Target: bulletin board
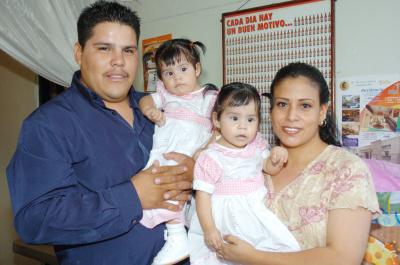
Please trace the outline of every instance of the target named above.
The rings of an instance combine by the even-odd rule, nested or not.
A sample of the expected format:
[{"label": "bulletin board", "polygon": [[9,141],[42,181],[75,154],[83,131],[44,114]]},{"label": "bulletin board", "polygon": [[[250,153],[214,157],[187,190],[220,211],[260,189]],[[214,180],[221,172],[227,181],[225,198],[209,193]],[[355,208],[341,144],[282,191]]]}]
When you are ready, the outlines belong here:
[{"label": "bulletin board", "polygon": [[[223,83],[242,82],[251,84],[257,88],[260,93],[270,92],[271,81],[278,70],[289,63],[300,61],[310,64],[318,68],[323,74],[331,91],[334,91],[334,35],[334,0],[302,0],[285,2],[222,14],[223,62]],[[268,123],[269,101],[266,97],[262,99],[262,121],[260,125],[260,131],[270,143],[274,141],[270,123]],[[331,93],[331,109],[335,106],[333,93]]]}]

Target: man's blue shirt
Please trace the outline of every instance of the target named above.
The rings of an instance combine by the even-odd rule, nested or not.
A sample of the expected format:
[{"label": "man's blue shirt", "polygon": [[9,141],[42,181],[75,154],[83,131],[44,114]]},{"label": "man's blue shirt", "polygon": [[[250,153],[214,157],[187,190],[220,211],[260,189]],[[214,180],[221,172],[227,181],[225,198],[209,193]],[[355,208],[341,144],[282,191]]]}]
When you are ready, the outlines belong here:
[{"label": "man's blue shirt", "polygon": [[100,97],[81,84],[79,71],[74,74],[71,86],[67,91],[37,109],[24,121],[16,151],[7,169],[8,181],[15,219],[15,226],[18,233],[25,242],[55,245],[56,252],[61,264],[106,265],[149,264],[163,244],[163,225],[150,230],[139,224],[142,214],[140,201],[130,178],[141,170],[146,164],[152,144],[153,124],[144,117],[138,107],[138,101],[143,95],[132,88],[129,94],[130,104],[134,114],[134,126],[132,127],[116,112],[106,107]]}]

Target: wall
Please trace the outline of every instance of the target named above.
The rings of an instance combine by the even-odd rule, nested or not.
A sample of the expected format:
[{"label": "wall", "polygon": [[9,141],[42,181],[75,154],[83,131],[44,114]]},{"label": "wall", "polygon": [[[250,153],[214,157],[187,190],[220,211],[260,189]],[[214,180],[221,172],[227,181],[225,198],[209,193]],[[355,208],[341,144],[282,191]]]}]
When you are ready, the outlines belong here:
[{"label": "wall", "polygon": [[0,50],[0,125],[0,187],[0,248],[0,264],[9,265],[13,264],[18,265],[33,265],[37,263],[19,256],[14,256],[12,252],[12,241],[16,236],[12,221],[12,211],[9,196],[7,181],[5,173],[6,167],[15,149],[20,128],[23,118],[27,116],[37,105],[38,99],[38,92],[36,82],[36,75]]},{"label": "wall", "polygon": [[[336,77],[340,77],[352,75],[370,75],[386,73],[400,73],[400,35],[398,31],[400,27],[400,18],[397,13],[400,8],[400,0],[383,0],[378,2],[374,0],[336,0],[335,5],[336,45]],[[173,37],[186,37],[190,39],[202,41],[208,48],[203,62],[204,69],[201,80],[202,83],[210,82],[218,85],[222,85],[222,52],[221,13],[237,10],[245,1],[219,0],[205,0],[201,1],[189,0],[147,0],[141,1],[136,7],[142,19],[142,35],[140,40],[172,32]],[[271,4],[282,1],[263,0],[252,0],[245,4],[242,9]],[[143,88],[143,73],[139,68],[138,77],[135,84],[137,88]]]}]

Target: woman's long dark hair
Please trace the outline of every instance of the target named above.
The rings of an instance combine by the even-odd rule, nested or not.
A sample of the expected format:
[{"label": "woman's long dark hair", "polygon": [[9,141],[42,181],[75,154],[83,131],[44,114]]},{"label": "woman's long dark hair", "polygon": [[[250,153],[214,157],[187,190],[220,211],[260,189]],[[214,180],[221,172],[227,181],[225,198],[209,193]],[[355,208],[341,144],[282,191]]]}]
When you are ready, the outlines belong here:
[{"label": "woman's long dark hair", "polygon": [[[315,84],[319,90],[319,95],[320,105],[329,105],[329,100],[330,94],[328,86],[324,78],[322,73],[316,68],[306,63],[297,62],[295,63],[291,63],[285,66],[278,71],[275,76],[271,84],[270,91],[271,89],[270,98],[272,101],[271,108],[273,108],[274,94],[275,87],[282,81],[287,78],[295,78],[301,76],[305,77]],[[323,141],[328,144],[337,146],[341,146],[339,135],[335,120],[333,118],[331,111],[328,109],[325,120],[323,124],[319,126],[319,135],[322,140]]]}]

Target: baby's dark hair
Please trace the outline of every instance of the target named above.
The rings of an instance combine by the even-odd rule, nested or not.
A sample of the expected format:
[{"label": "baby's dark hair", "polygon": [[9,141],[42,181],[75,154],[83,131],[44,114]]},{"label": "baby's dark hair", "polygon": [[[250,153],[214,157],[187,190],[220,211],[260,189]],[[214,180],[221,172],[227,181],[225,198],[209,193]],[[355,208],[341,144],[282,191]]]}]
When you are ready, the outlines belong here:
[{"label": "baby's dark hair", "polygon": [[[180,62],[181,56],[184,56],[189,63],[195,68],[197,63],[201,64],[200,60],[201,52],[205,53],[206,49],[205,45],[197,40],[193,42],[188,39],[179,38],[166,41],[157,48],[155,55],[155,60],[157,68],[157,75],[162,81],[161,68],[162,63],[168,66],[173,65]],[[204,92],[205,93],[210,90],[218,90],[217,87],[212,84],[205,84],[206,88]]]},{"label": "baby's dark hair", "polygon": [[[318,89],[319,93],[319,97],[320,105],[328,105],[329,101],[330,93],[327,83],[321,72],[315,67],[305,63],[298,62],[294,63],[291,63],[281,68],[276,74],[271,84],[271,92],[270,97],[272,100],[271,107],[275,106],[273,104],[275,88],[279,83],[288,78],[296,78],[301,76],[306,78]],[[319,127],[319,133],[320,137],[325,143],[338,146],[341,146],[337,127],[330,110],[328,110],[324,124],[324,125]]]},{"label": "baby's dark hair", "polygon": [[246,105],[253,101],[255,104],[259,122],[261,122],[261,115],[260,111],[261,107],[261,103],[260,96],[256,88],[252,85],[238,82],[232,82],[221,87],[213,109],[213,110],[217,115],[217,119],[219,120],[221,115],[224,110],[226,106],[237,107]]},{"label": "baby's dark hair", "polygon": [[193,42],[187,39],[174,39],[163,42],[156,51],[155,56],[158,77],[161,79],[161,64],[163,63],[168,66],[173,65],[178,62],[179,62],[182,55],[186,58],[186,60],[190,63],[195,67],[197,63],[200,63],[200,52],[201,50],[204,54],[206,49],[204,44],[198,41]]}]

